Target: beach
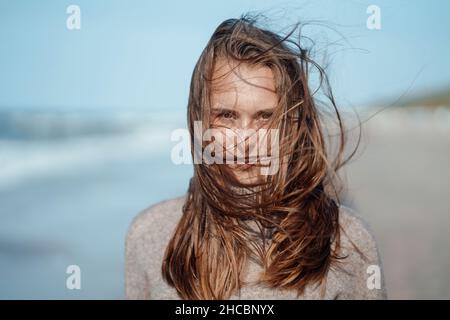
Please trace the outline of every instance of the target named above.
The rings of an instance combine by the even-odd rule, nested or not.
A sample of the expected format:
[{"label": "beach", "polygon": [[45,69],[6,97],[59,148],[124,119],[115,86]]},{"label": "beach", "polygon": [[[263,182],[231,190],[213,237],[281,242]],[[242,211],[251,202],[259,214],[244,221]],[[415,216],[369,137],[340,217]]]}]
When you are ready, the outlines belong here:
[{"label": "beach", "polygon": [[450,299],[450,249],[448,251],[450,222],[450,114],[448,109],[439,109],[431,111],[418,108],[385,110],[368,121],[364,125],[361,149],[345,170],[348,187],[347,201],[368,221],[375,234],[384,266],[388,297],[394,299]]},{"label": "beach", "polygon": [[[10,123],[9,128],[18,128],[18,122],[24,129],[20,133],[2,132],[0,143],[0,214],[0,299],[124,299],[124,242],[128,227],[135,215],[152,204],[185,193],[192,173],[191,165],[175,165],[171,160],[171,149],[177,143],[170,140],[171,131],[185,126],[185,112],[135,114],[121,113],[92,115],[75,114],[63,115],[52,111],[40,113],[35,118],[15,112],[1,116],[4,123]],[[430,111],[393,109],[383,111],[364,123],[362,141],[358,152],[342,173],[347,186],[344,196],[345,203],[355,209],[370,225],[379,246],[389,298],[408,299],[450,298],[450,254],[448,249],[450,221],[450,119],[448,111]],[[78,265],[81,270],[81,290],[68,290],[66,286],[68,265]],[[375,111],[367,110],[360,113],[362,121]]]}]

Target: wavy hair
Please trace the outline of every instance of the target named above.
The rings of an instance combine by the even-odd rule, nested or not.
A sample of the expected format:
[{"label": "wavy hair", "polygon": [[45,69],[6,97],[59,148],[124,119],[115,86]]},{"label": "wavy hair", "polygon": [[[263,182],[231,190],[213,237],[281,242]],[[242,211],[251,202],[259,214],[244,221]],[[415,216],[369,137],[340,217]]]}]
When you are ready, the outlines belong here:
[{"label": "wavy hair", "polygon": [[[165,281],[176,290],[182,299],[227,299],[245,285],[245,267],[251,258],[263,267],[259,278],[259,282],[270,288],[293,290],[300,296],[309,284],[325,285],[326,276],[331,264],[345,257],[339,257],[339,198],[336,186],[337,172],[355,153],[356,149],[344,160],[344,146],[346,139],[344,125],[337,107],[324,69],[310,58],[310,50],[302,47],[300,34],[295,38],[295,31],[299,29],[298,23],[284,36],[258,26],[256,18],[244,15],[237,19],[229,19],[221,23],[214,32],[196,64],[192,76],[188,104],[188,126],[191,136],[191,146],[195,145],[194,121],[202,121],[204,130],[211,125],[211,95],[213,88],[213,71],[218,59],[223,59],[240,64],[269,67],[273,73],[278,101],[278,105],[271,121],[271,126],[279,129],[280,149],[281,160],[278,172],[256,185],[247,185],[237,182],[226,166],[215,164],[195,164],[181,218],[166,249],[161,271]],[[336,116],[339,131],[337,155],[332,161],[328,152],[318,104],[308,83],[312,68],[318,70],[320,85],[332,108],[332,114]]]}]

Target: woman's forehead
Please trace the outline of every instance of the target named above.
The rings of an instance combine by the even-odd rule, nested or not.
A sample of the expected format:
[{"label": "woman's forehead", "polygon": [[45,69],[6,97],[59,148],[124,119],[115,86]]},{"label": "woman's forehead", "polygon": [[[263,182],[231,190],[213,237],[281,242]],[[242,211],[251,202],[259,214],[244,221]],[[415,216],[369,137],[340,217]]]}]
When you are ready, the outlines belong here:
[{"label": "woman's forehead", "polygon": [[262,66],[252,66],[248,64],[242,64],[233,70],[230,64],[221,62],[213,73],[213,82],[211,96],[213,105],[232,108],[242,106],[250,106],[255,105],[268,107],[276,104],[277,98],[273,73],[270,68]]},{"label": "woman's forehead", "polygon": [[273,72],[269,67],[260,65],[251,65],[247,63],[238,64],[232,60],[218,59],[215,64],[212,77],[213,78],[212,85],[213,92],[215,91],[219,92],[221,91],[234,90],[238,87],[257,87],[275,92],[275,81]]}]

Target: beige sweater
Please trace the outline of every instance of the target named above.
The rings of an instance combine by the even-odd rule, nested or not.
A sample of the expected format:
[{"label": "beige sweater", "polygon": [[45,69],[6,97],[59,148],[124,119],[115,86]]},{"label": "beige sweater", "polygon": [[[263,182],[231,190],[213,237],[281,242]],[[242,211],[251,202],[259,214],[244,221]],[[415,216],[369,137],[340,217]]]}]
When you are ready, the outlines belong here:
[{"label": "beige sweater", "polygon": [[[125,294],[127,299],[180,299],[175,289],[167,285],[163,280],[161,274],[161,266],[165,249],[181,216],[185,196],[157,203],[141,212],[134,218],[129,228],[126,240],[125,259]],[[325,299],[387,299],[382,265],[375,240],[367,224],[348,207],[340,206],[340,224],[346,232],[341,232],[341,239],[342,253],[350,255],[344,261],[342,269],[331,268],[328,273],[326,283]],[[297,299],[295,292],[290,291],[267,288],[257,283],[257,276],[261,269],[259,265],[250,261],[247,268],[246,279],[250,284],[244,287],[229,299]],[[301,298],[306,299],[320,299],[320,289],[316,286],[308,286]],[[368,257],[368,261],[364,260],[350,243],[349,239]]]}]

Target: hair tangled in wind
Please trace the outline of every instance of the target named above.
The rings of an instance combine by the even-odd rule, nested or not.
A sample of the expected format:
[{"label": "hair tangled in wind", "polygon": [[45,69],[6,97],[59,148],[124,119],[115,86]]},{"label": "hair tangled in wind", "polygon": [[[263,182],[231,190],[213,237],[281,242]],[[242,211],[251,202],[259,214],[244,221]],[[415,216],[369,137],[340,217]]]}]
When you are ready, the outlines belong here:
[{"label": "hair tangled in wind", "polygon": [[[356,149],[347,159],[343,159],[344,144],[346,139],[344,127],[324,70],[310,58],[309,50],[301,46],[300,35],[295,39],[295,31],[299,29],[297,24],[285,37],[257,26],[254,18],[245,15],[237,19],[226,20],[217,27],[198,60],[192,75],[188,105],[188,125],[191,135],[191,146],[195,144],[194,121],[201,121],[206,127],[210,125],[212,79],[215,63],[220,59],[257,66],[269,67],[273,72],[278,100],[278,105],[271,121],[271,126],[279,129],[280,151],[281,158],[278,172],[269,177],[262,184],[248,186],[240,184],[227,172],[226,166],[215,164],[195,164],[182,216],[167,247],[162,268],[163,279],[176,290],[182,299],[227,299],[245,284],[243,276],[247,259],[255,259],[263,268],[259,281],[270,288],[294,290],[301,296],[308,284],[322,284],[332,263],[339,260],[339,197],[335,186],[336,172],[355,154]],[[328,154],[317,103],[308,83],[310,72],[314,67],[320,75],[320,86],[329,100],[339,128],[337,156],[332,160]],[[249,227],[248,221],[256,222],[259,232]]]}]

